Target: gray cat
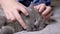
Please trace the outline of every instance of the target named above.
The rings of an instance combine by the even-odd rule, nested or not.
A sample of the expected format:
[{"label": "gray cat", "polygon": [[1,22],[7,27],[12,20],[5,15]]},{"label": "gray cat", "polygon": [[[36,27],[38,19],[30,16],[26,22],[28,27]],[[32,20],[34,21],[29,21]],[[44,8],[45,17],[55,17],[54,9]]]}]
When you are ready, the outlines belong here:
[{"label": "gray cat", "polygon": [[26,7],[26,11],[27,10],[29,14],[30,15],[26,16],[22,13],[20,11],[20,16],[21,14],[22,18],[27,26],[27,29],[23,29],[19,23],[18,21],[8,22],[6,18],[1,16],[0,19],[0,34],[11,34],[25,30],[26,31],[38,31],[44,29],[42,28],[46,28],[44,27],[49,23],[48,20],[43,19],[43,17],[39,14],[38,10],[34,9],[33,5],[28,6],[30,7]]}]

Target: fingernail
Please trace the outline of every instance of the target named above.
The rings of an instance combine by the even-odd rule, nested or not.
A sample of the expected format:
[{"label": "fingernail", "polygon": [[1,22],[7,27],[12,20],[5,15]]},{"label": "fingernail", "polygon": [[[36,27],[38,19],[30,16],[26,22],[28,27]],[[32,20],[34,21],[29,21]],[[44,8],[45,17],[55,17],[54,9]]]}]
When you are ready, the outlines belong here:
[{"label": "fingernail", "polygon": [[27,27],[25,23],[23,23],[22,26],[25,30]]},{"label": "fingernail", "polygon": [[24,29],[27,29],[27,27],[24,27]]},{"label": "fingernail", "polygon": [[41,10],[38,11],[41,12]]},{"label": "fingernail", "polygon": [[28,13],[25,15],[28,16]]}]

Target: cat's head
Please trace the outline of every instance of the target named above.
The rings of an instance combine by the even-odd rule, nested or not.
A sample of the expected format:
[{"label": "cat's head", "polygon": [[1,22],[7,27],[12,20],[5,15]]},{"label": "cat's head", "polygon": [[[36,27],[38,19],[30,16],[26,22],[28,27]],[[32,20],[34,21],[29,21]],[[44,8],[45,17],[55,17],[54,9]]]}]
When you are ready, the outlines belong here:
[{"label": "cat's head", "polygon": [[22,14],[21,15],[24,21],[29,24],[29,22],[31,26],[32,25],[35,23],[36,24],[40,22],[42,18],[42,17],[38,11],[38,10],[34,8],[33,4],[29,4],[31,5],[28,7],[26,7],[26,11],[27,10],[29,15],[27,16],[26,16]]}]

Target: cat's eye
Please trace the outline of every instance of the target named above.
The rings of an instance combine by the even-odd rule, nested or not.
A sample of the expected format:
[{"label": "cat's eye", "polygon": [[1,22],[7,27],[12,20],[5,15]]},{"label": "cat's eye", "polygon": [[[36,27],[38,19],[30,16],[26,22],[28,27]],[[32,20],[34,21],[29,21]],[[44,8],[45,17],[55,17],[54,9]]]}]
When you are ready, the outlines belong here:
[{"label": "cat's eye", "polygon": [[36,22],[36,19],[33,21]]}]

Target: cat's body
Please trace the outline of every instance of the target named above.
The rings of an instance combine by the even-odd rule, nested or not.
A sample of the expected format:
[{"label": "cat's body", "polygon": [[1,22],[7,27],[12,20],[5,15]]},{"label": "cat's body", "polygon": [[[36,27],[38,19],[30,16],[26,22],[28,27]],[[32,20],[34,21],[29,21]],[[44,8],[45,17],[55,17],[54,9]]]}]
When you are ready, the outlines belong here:
[{"label": "cat's body", "polygon": [[[27,28],[26,31],[38,31],[38,30],[42,30],[46,25],[45,25],[46,24],[43,18],[42,18],[42,16],[39,14],[39,12],[35,9],[33,7],[26,7],[27,10],[29,14],[28,16],[26,16],[23,13],[20,13],[21,16],[21,15],[26,25],[27,25]],[[2,22],[0,22],[0,26],[2,27],[0,28],[1,30],[0,30],[0,34],[12,34],[16,32],[18,32],[23,30],[25,30],[21,27],[21,25],[19,24],[19,22],[16,21],[15,22],[7,22],[6,19],[3,17],[2,18],[0,17],[1,18],[0,20],[1,21],[1,19],[2,19]],[[5,20],[4,19],[5,19]],[[3,22],[3,23],[2,23]]]}]

